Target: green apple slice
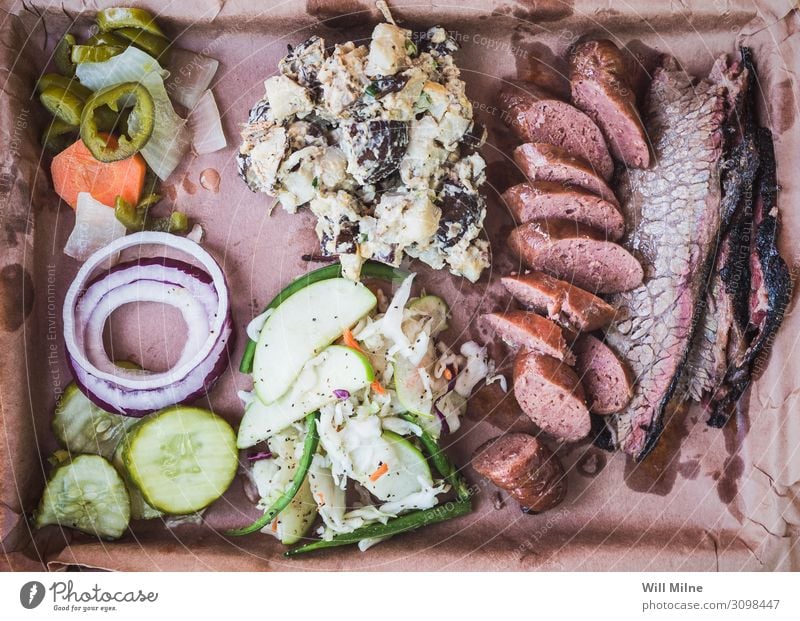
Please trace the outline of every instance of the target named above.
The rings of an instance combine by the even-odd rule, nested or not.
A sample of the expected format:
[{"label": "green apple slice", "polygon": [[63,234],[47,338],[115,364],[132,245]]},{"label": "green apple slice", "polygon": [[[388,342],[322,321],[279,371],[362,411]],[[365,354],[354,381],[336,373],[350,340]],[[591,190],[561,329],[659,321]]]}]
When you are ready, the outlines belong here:
[{"label": "green apple slice", "polygon": [[367,490],[380,500],[385,501],[398,500],[423,489],[423,484],[431,487],[433,483],[430,469],[423,454],[412,444],[404,438],[390,431],[384,431],[379,442],[386,447],[374,447],[378,455],[388,455],[385,468],[385,472],[381,473],[382,465],[376,457],[375,470],[364,475],[361,482]]},{"label": "green apple slice", "polygon": [[297,494],[288,506],[278,514],[276,527],[273,533],[271,524],[261,530],[274,535],[285,545],[293,545],[302,539],[308,532],[317,517],[317,506],[310,487],[308,477],[303,482]]},{"label": "green apple slice", "polygon": [[374,380],[374,371],[367,357],[362,353],[352,348],[335,345],[324,349],[322,353],[305,365],[291,389],[277,401],[267,404],[257,398],[248,406],[239,428],[237,444],[239,448],[247,448],[266,439],[304,417],[307,414],[337,400],[334,390],[345,390],[351,393],[364,388]]},{"label": "green apple slice", "polygon": [[342,278],[334,278],[315,283],[300,290],[281,303],[267,320],[260,333],[254,358],[253,373],[255,392],[264,404],[268,404],[276,401],[288,391],[306,363],[372,310],[377,302],[375,295],[364,285]]}]

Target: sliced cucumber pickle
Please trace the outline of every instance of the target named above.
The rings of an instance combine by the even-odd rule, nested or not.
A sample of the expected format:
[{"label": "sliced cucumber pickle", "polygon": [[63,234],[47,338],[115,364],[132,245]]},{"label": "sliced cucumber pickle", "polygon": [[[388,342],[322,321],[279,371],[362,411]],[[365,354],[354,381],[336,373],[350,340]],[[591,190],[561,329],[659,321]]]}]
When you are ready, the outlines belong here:
[{"label": "sliced cucumber pickle", "polygon": [[73,528],[104,538],[114,539],[120,537],[127,528],[130,517],[129,497],[123,480],[111,464],[105,459],[97,455],[80,455],[56,469],[47,484],[35,518],[35,524],[37,528],[52,524]]},{"label": "sliced cucumber pickle", "polygon": [[211,412],[200,408],[178,406],[166,409],[143,420],[131,429],[123,448],[122,459],[130,478],[141,492],[145,501],[154,508],[168,514],[181,515],[199,511],[220,497],[226,490],[234,478],[238,463],[235,433],[228,423]]},{"label": "sliced cucumber pickle", "polygon": [[75,383],[69,383],[57,404],[52,426],[56,439],[71,454],[91,453],[111,459],[116,449],[127,430],[137,423],[138,419],[107,412],[92,403],[79,389]]},{"label": "sliced cucumber pickle", "polygon": [[130,501],[130,519],[135,520],[152,519],[160,517],[164,514],[147,503],[139,490],[130,478],[124,465],[122,455],[125,443],[123,440],[118,446],[112,458],[112,463],[122,478],[126,486]]}]

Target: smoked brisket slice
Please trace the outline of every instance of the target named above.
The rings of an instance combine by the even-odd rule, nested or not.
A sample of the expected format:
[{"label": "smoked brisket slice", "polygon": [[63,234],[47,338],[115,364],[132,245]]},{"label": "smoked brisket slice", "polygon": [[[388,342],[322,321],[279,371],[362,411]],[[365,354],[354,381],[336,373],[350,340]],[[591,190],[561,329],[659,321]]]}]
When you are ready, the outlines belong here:
[{"label": "smoked brisket slice", "polygon": [[633,290],[613,296],[611,301],[627,318],[612,326],[607,333],[607,342],[629,365],[637,381],[631,403],[611,418],[612,434],[620,448],[638,460],[643,458],[656,443],[662,430],[664,412],[678,384],[687,359],[706,288],[708,275],[714,263],[721,220],[720,170],[728,85],[744,88],[744,83],[721,57],[717,62],[722,66],[715,72],[726,76],[725,85],[707,78],[695,84],[673,59],[666,58],[655,72],[644,113],[647,132],[653,144],[655,165],[649,170],[627,169],[619,190],[622,206],[632,227],[625,244],[642,262],[645,274],[644,283]]}]

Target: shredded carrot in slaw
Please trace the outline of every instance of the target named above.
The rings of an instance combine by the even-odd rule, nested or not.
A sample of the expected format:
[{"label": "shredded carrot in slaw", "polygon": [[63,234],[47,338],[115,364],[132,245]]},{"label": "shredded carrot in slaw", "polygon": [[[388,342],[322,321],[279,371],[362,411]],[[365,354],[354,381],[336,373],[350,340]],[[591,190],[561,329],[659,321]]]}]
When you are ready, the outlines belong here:
[{"label": "shredded carrot in slaw", "polygon": [[370,481],[375,482],[388,472],[389,468],[387,463],[382,463],[369,477]]},{"label": "shredded carrot in slaw", "polygon": [[381,395],[385,395],[386,394],[386,390],[377,379],[372,382],[371,387],[375,392]]},{"label": "shredded carrot in slaw", "polygon": [[271,528],[272,532],[277,532],[278,528],[278,518],[276,517],[273,521],[271,525]]},{"label": "shredded carrot in slaw", "polygon": [[450,380],[452,379],[453,375],[449,368],[445,368],[443,374],[445,379],[449,381]]},{"label": "shredded carrot in slaw", "polygon": [[345,329],[343,333],[343,341],[346,346],[354,349],[358,351],[363,353],[363,350],[354,337],[350,329]]}]

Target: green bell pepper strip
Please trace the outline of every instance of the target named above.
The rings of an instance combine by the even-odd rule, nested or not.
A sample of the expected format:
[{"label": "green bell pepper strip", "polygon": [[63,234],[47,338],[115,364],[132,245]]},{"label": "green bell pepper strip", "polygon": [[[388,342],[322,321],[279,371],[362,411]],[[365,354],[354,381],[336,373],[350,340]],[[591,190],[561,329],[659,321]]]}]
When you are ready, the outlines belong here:
[{"label": "green bell pepper strip", "polygon": [[82,112],[85,107],[84,100],[79,97],[69,90],[58,86],[50,86],[42,90],[39,97],[42,104],[54,117],[63,121],[71,125],[80,125]]},{"label": "green bell pepper strip", "polygon": [[405,514],[388,520],[386,524],[377,523],[361,527],[352,532],[335,535],[331,540],[319,540],[289,550],[283,555],[290,558],[303,554],[323,549],[355,544],[365,539],[383,538],[414,530],[418,528],[463,516],[469,514],[472,510],[471,503],[468,499],[444,504],[428,509]]},{"label": "green bell pepper strip", "polygon": [[[155,119],[155,108],[153,98],[144,86],[132,81],[111,86],[96,92],[87,100],[80,118],[80,130],[81,138],[94,157],[101,162],[112,162],[129,158],[139,151],[148,141],[153,131]],[[95,113],[97,109],[106,106],[115,112],[120,112],[121,103],[129,103],[132,97],[136,101],[130,114],[136,115],[138,130],[130,136],[120,135],[115,146],[110,144],[106,138],[101,135],[97,117]]]},{"label": "green bell pepper strip", "polygon": [[459,501],[467,500],[472,496],[467,482],[456,467],[442,450],[436,440],[422,428],[417,417],[407,413],[400,416],[409,422],[418,426],[422,429],[422,434],[418,436],[425,452],[439,473],[451,486],[455,492]]},{"label": "green bell pepper strip", "polygon": [[44,131],[41,137],[41,144],[48,150],[55,153],[61,151],[74,142],[73,135],[78,133],[80,127],[66,123],[56,117]]},{"label": "green bell pepper strip", "polygon": [[189,223],[188,218],[185,213],[178,211],[174,211],[167,217],[154,219],[147,222],[145,226],[146,230],[165,232],[175,234],[183,234],[187,232]]},{"label": "green bell pepper strip", "polygon": [[137,205],[137,208],[142,209],[148,209],[158,203],[162,198],[160,194],[154,193],[150,193],[141,199]]},{"label": "green bell pepper strip", "polygon": [[155,22],[155,17],[149,12],[145,10],[136,8],[119,8],[113,8],[103,9],[96,14],[96,22],[101,31],[106,31],[115,30],[123,28],[138,28],[163,38],[167,38]]},{"label": "green bell pepper strip", "polygon": [[88,62],[104,62],[117,55],[125,51],[126,47],[121,46],[103,45],[74,45],[71,51],[71,59],[73,63],[78,64]]},{"label": "green bell pepper strip", "polygon": [[115,33],[111,31],[107,32],[100,31],[93,35],[86,41],[85,45],[98,46],[109,46],[126,48],[129,44],[129,41],[123,37],[119,36]]},{"label": "green bell pepper strip", "polygon": [[[291,295],[311,284],[328,279],[341,277],[342,273],[341,264],[337,263],[317,269],[298,278],[281,291],[267,306],[264,311],[275,308]],[[367,261],[362,267],[361,273],[364,277],[385,280],[390,282],[406,279],[408,273],[388,265],[373,261]],[[239,368],[241,373],[251,373],[257,345],[256,341],[249,340],[245,349]]]},{"label": "green bell pepper strip", "polygon": [[156,35],[139,28],[121,28],[114,31],[115,37],[117,34],[119,38],[124,38],[128,44],[131,44],[145,52],[156,59],[160,59],[168,50],[171,44],[169,40],[161,36]]},{"label": "green bell pepper strip", "polygon": [[115,215],[118,221],[130,232],[140,231],[144,230],[166,232],[176,234],[182,234],[188,231],[188,217],[183,212],[174,211],[167,217],[151,219],[147,217],[149,208],[159,202],[161,197],[156,194],[151,194],[143,198],[135,207],[120,196],[115,198]]},{"label": "green bell pepper strip", "polygon": [[146,214],[146,210],[141,210],[127,201],[121,196],[117,196],[115,200],[115,216],[120,223],[130,232],[140,231],[144,229]]},{"label": "green bell pepper strip", "polygon": [[72,49],[77,43],[75,36],[67,32],[62,38],[57,45],[54,51],[53,60],[56,67],[63,74],[69,76],[74,76],[76,67],[71,58]]},{"label": "green bell pepper strip", "polygon": [[92,95],[92,91],[83,85],[75,77],[66,77],[62,75],[54,73],[47,73],[40,77],[37,83],[37,90],[41,92],[51,87],[58,87],[68,91],[77,97],[85,101]]},{"label": "green bell pepper strip", "polygon": [[242,528],[224,531],[226,536],[243,536],[259,531],[270,523],[284,509],[288,506],[298,492],[306,477],[319,443],[319,436],[317,428],[317,421],[318,411],[306,415],[307,434],[304,442],[303,453],[293,477],[291,484],[260,518],[250,525]]}]

